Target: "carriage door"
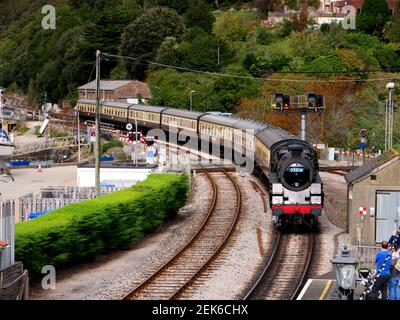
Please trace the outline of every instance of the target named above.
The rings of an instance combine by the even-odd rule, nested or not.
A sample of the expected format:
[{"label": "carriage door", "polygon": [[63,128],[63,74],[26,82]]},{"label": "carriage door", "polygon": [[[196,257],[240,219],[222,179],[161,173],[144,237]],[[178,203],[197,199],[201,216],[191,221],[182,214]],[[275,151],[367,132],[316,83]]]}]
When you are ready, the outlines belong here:
[{"label": "carriage door", "polygon": [[400,192],[387,192],[377,191],[377,201],[376,224],[376,244],[384,240],[388,241],[394,230],[399,228],[400,206]]}]

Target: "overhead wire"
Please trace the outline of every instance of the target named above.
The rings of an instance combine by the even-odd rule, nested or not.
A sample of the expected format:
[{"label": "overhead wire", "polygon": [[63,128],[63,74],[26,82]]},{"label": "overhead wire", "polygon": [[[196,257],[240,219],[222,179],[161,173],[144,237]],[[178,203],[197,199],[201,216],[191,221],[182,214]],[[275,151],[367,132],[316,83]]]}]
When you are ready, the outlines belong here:
[{"label": "overhead wire", "polygon": [[[144,60],[137,58],[126,56],[113,54],[103,53],[101,55],[107,58],[125,59],[136,62],[135,64],[147,64],[161,67],[168,68],[189,72],[209,75],[214,76],[234,78],[241,79],[262,81],[279,82],[310,82],[317,83],[360,82],[388,81],[391,80],[400,80],[400,76],[386,77],[373,78],[357,79],[328,79],[324,80],[318,79],[295,79],[262,77],[258,77],[239,75],[224,73],[202,70],[179,66],[170,65],[152,61]],[[377,70],[366,70],[362,71],[347,72],[350,73],[365,73],[380,72]],[[334,72],[292,72],[295,73],[300,73],[319,74],[328,73],[337,74]],[[289,72],[281,72],[284,73],[291,73]]]}]

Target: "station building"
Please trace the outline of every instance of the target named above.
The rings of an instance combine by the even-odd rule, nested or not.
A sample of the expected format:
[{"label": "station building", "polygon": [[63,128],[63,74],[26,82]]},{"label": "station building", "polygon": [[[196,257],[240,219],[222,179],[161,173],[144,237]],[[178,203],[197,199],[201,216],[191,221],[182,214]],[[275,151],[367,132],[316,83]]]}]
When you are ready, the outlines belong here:
[{"label": "station building", "polygon": [[367,246],[374,245],[384,240],[388,240],[395,230],[399,228],[400,224],[400,153],[394,150],[391,150],[378,157],[367,162],[362,166],[350,172],[345,178],[348,185],[347,200],[347,230],[350,234],[352,244],[367,245]]},{"label": "station building", "polygon": [[[105,101],[111,101],[127,103],[138,104],[146,104],[151,97],[151,93],[149,88],[147,84],[143,82],[136,80],[100,80],[100,100]],[[78,88],[78,100],[96,100],[96,82],[95,80]]]}]

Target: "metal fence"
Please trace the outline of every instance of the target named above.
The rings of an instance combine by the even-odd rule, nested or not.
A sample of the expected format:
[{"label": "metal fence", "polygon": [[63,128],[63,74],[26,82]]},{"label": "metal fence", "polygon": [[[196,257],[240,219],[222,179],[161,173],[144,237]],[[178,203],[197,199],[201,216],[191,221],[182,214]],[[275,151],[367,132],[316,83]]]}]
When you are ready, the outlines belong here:
[{"label": "metal fence", "polygon": [[0,240],[5,241],[7,244],[5,248],[0,248],[0,270],[7,268],[14,264],[15,254],[14,228],[15,222],[15,205],[14,201],[5,201],[0,203]]},{"label": "metal fence", "polygon": [[[353,257],[357,259],[358,263],[358,268],[367,268],[374,272],[376,267],[375,260],[376,253],[381,250],[381,248],[376,246],[364,246],[352,245],[348,245],[347,247],[349,251],[351,257]],[[341,249],[342,248],[338,248],[338,255],[340,255]]]},{"label": "metal fence", "polygon": [[[41,189],[38,196],[34,197],[33,193],[30,193],[19,198],[19,217],[20,221],[26,221],[38,214],[42,215],[50,211],[67,206],[67,205],[85,200],[96,198],[96,192],[94,187],[46,187]],[[118,187],[110,187],[108,188],[101,188],[101,194],[106,194],[123,189]]]},{"label": "metal fence", "polygon": [[[41,198],[52,198],[69,199],[73,199],[82,200],[91,199],[96,197],[96,191],[94,187],[89,187],[61,186],[57,186],[55,187],[49,187],[41,188],[40,195]],[[123,188],[115,187],[100,187],[100,194],[107,194],[116,191],[120,190]]]}]

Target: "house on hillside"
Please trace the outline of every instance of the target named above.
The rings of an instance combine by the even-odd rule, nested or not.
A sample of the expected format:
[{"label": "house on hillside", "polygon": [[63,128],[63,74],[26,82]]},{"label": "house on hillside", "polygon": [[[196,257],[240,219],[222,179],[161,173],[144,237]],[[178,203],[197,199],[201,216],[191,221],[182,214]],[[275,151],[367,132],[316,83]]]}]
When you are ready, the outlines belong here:
[{"label": "house on hillside", "polygon": [[[364,0],[320,0],[320,11],[326,14],[339,14],[341,13],[343,8],[347,5],[353,6],[356,10],[357,14],[361,12],[362,7],[364,3]],[[400,0],[387,0],[388,5],[391,12],[394,13]]]},{"label": "house on hillside", "polygon": [[[111,101],[128,103],[137,104],[146,104],[151,97],[151,93],[149,88],[147,84],[143,82],[136,80],[100,80],[100,99],[103,101]],[[78,100],[96,100],[96,82],[95,80],[78,88]]]}]

